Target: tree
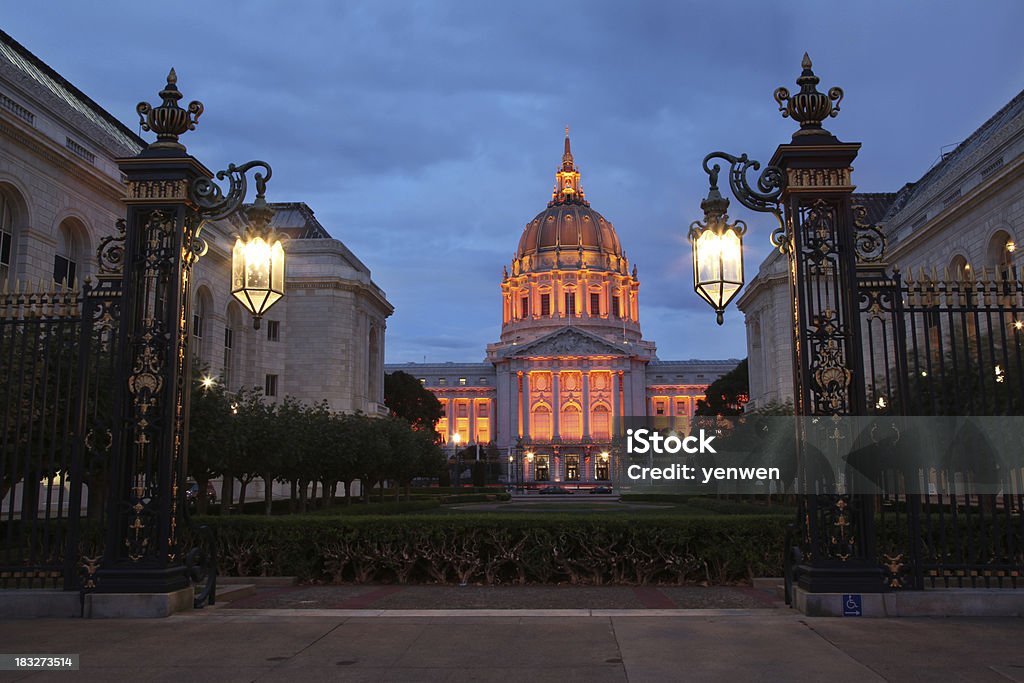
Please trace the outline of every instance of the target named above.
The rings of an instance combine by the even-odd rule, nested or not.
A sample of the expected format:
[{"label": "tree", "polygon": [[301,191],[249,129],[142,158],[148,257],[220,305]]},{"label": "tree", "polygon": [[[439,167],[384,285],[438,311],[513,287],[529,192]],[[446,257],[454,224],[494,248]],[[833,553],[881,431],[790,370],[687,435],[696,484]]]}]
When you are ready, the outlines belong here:
[{"label": "tree", "polygon": [[385,375],[384,383],[385,403],[392,415],[403,418],[409,422],[414,429],[433,430],[437,422],[442,416],[441,404],[433,393],[424,388],[416,378],[402,371],[396,371]]},{"label": "tree", "polygon": [[204,515],[208,509],[207,490],[208,482],[223,472],[226,465],[225,457],[229,447],[231,435],[229,427],[232,417],[231,400],[220,382],[202,382],[207,369],[196,363],[193,369],[193,389],[190,402],[189,441],[187,469],[190,477],[198,483],[197,511]]},{"label": "tree", "polygon": [[705,394],[705,399],[698,400],[695,416],[734,416],[743,414],[743,408],[749,398],[749,385],[748,362],[745,358],[732,370],[710,384]]}]

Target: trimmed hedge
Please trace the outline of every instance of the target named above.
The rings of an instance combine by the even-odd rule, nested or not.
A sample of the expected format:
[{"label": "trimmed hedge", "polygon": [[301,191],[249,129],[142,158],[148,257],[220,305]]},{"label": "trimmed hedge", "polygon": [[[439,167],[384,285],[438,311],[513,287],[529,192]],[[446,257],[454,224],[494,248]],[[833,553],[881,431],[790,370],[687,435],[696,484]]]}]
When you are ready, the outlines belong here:
[{"label": "trimmed hedge", "polygon": [[504,492],[499,493],[475,494],[466,494],[451,496],[446,496],[440,499],[443,504],[454,504],[507,501],[511,500],[511,494]]},{"label": "trimmed hedge", "polygon": [[398,517],[209,517],[201,519],[218,534],[220,572],[234,576],[286,575],[313,582],[458,583],[504,584],[565,583],[596,585],[706,582],[725,583],[744,581],[756,576],[781,576],[785,519],[776,516],[670,517],[612,515],[590,518],[568,515],[527,516],[492,514],[450,516],[405,515]]},{"label": "trimmed hedge", "polygon": [[435,497],[430,499],[423,500],[361,503],[363,502],[348,504],[335,502],[331,507],[318,509],[306,514],[318,516],[339,516],[396,515],[430,511],[440,507],[441,501]]}]

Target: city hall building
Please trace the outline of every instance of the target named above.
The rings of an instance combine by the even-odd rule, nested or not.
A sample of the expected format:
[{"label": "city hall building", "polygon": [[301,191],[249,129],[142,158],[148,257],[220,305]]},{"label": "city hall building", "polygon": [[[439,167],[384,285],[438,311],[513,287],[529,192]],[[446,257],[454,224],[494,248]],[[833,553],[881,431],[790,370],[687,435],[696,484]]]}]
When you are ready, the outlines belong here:
[{"label": "city hall building", "polygon": [[575,164],[567,131],[552,197],[545,208],[524,226],[512,263],[505,267],[500,283],[502,328],[499,340],[487,347],[484,363],[406,363],[385,366],[388,372],[400,370],[414,376],[441,401],[445,414],[436,427],[446,443],[495,445],[509,464],[509,477],[517,481],[580,484],[613,481],[617,472],[613,444],[616,417],[639,416],[688,419],[710,383],[736,366],[738,361],[664,361],[657,359],[655,342],[643,339],[640,322],[639,283],[636,267],[631,267],[612,223],[591,207],[582,189],[580,172]]}]

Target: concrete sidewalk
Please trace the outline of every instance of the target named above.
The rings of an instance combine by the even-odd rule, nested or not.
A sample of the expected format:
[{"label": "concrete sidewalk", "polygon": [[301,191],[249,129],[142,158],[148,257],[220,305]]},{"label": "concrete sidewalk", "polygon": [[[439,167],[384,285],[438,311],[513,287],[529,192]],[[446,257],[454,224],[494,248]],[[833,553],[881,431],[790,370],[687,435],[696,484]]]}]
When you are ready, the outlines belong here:
[{"label": "concrete sidewalk", "polygon": [[178,681],[502,681],[524,678],[531,681],[825,681],[1024,681],[1024,619],[809,619],[782,611],[704,611],[668,616],[625,616],[638,612],[592,611],[590,616],[520,616],[511,611],[484,617],[471,610],[440,616],[435,611],[405,612],[362,618],[343,611],[316,610],[299,617],[291,610],[197,610],[162,620],[24,620],[0,622],[0,651],[5,653],[80,654],[81,669],[77,674],[0,672],[0,680]]}]

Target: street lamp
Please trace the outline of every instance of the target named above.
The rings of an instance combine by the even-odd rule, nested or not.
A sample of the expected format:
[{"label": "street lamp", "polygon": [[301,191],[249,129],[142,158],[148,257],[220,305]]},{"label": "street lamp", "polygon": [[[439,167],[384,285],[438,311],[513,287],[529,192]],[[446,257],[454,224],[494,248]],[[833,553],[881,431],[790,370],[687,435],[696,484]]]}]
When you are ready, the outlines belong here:
[{"label": "street lamp", "polygon": [[[98,591],[110,593],[167,593],[187,589],[192,576],[190,554],[184,550],[180,533],[187,459],[187,439],[191,390],[190,316],[192,268],[208,247],[201,234],[205,222],[225,218],[241,209],[247,190],[246,172],[258,166],[262,171],[255,174],[257,198],[247,212],[246,239],[256,246],[240,251],[248,259],[241,287],[231,288],[257,319],[283,295],[283,251],[268,226],[273,213],[264,198],[271,168],[259,160],[213,174],[186,150],[179,137],[195,128],[204,108],[197,100],[182,108],[176,73],[172,68],[159,95],[161,104],[139,103],[136,108],[142,130],[155,132],[157,138],[134,157],[117,160],[124,177],[126,214],[119,236],[103,238],[98,255],[100,285],[94,292],[117,304],[120,315],[117,368],[113,394],[116,409],[109,465],[105,553],[95,580]],[[212,179],[230,181],[225,192]]]},{"label": "street lamp", "polygon": [[[718,151],[708,154],[702,162],[709,179],[709,194],[701,203],[705,220],[692,223],[689,233],[693,254],[695,292],[715,309],[718,323],[722,323],[724,308],[743,288],[743,237],[747,227],[740,221],[731,224],[726,213],[730,202],[718,190],[719,164],[710,163],[717,159],[729,164],[728,183],[732,194],[745,208],[774,215],[778,224],[770,241],[785,255],[788,265],[794,378],[794,410],[797,416],[864,415],[867,411],[857,269],[865,272],[884,255],[885,238],[877,226],[868,224],[866,208],[853,205],[852,166],[861,145],[840,141],[821,124],[838,114],[844,91],[835,87],[820,93],[810,58],[804,53],[796,94],[779,87],[773,95],[782,116],[800,124],[789,143],[780,145],[762,172],[760,162]],[[801,587],[812,592],[862,593],[882,591],[881,568],[874,553],[874,520],[872,502],[861,496],[849,496],[842,487],[826,492],[811,488],[805,470],[807,459],[802,433],[797,433],[800,506],[798,516],[808,552],[799,570]],[[748,171],[761,171],[752,187],[747,179]]]},{"label": "street lamp", "polygon": [[191,197],[203,209],[206,220],[219,220],[237,212],[246,194],[246,172],[254,168],[263,168],[266,174],[257,171],[254,175],[257,192],[254,202],[245,211],[246,224],[242,233],[238,235],[232,253],[231,294],[253,315],[254,329],[259,329],[261,320],[266,311],[284,296],[285,256],[283,245],[270,224],[275,213],[265,200],[266,185],[272,176],[272,168],[264,161],[251,161],[239,166],[231,163],[226,170],[219,171],[216,177],[220,180],[229,179],[230,187],[226,196],[209,178],[196,178],[191,187]]},{"label": "street lamp", "polygon": [[718,165],[709,171],[710,187],[708,197],[700,203],[704,213],[704,222],[696,221],[691,224],[689,234],[693,255],[694,288],[696,293],[709,303],[716,312],[716,320],[719,325],[723,324],[724,309],[738,293],[744,284],[742,249],[742,240],[746,230],[746,224],[739,220],[730,224],[727,212],[729,200],[721,195],[717,187]]}]

